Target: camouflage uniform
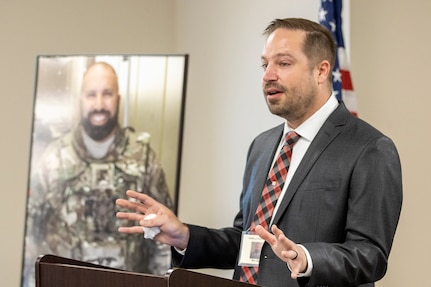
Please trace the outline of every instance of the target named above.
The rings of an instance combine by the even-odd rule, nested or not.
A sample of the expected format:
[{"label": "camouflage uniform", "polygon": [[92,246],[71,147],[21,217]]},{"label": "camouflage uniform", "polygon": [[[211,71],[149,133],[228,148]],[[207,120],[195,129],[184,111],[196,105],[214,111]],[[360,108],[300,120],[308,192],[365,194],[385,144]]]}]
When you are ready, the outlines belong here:
[{"label": "camouflage uniform", "polygon": [[125,192],[130,189],[147,194],[172,209],[173,204],[169,195],[163,170],[156,160],[154,152],[145,141],[140,141],[130,129],[121,129],[118,125],[116,137],[106,156],[101,159],[94,159],[88,154],[83,142],[81,126],[50,145],[44,153],[31,181],[28,205],[26,244],[28,250],[29,264],[34,265],[35,256],[48,253],[126,270],[155,274],[164,274],[170,267],[170,247],[145,238],[141,235],[126,235],[118,232],[118,226],[133,225],[137,223],[116,219],[115,215],[117,211],[115,204],[116,198],[125,198]]}]

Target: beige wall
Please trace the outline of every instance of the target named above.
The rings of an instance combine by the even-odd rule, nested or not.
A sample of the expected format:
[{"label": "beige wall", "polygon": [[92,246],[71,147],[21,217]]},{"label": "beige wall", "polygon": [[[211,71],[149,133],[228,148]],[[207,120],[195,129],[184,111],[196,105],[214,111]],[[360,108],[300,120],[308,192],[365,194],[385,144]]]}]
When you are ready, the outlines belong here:
[{"label": "beige wall", "polygon": [[24,227],[25,204],[32,118],[36,55],[40,54],[119,53],[167,53],[173,51],[173,30],[174,8],[171,0],[143,1],[144,0],[128,1],[85,0],[69,1],[43,0],[39,1],[0,1],[0,86],[2,90],[0,110],[0,179],[0,227],[1,233],[0,258],[0,286],[18,287],[20,280],[21,261]]},{"label": "beige wall", "polygon": [[398,148],[403,166],[404,202],[401,219],[390,259],[389,271],[380,286],[431,286],[431,279],[428,275],[429,267],[431,233],[430,212],[431,190],[428,180],[431,158],[429,150],[430,137],[430,112],[431,100],[429,88],[428,70],[431,66],[431,38],[429,16],[431,9],[431,1],[425,0],[400,1],[386,0],[351,0],[351,39],[352,69],[355,88],[358,94],[360,116],[370,122],[393,138]]},{"label": "beige wall", "polygon": [[[261,33],[266,24],[275,17],[297,16],[316,19],[319,0],[215,1],[190,0],[68,1],[41,0],[37,1],[1,1],[0,6],[0,86],[2,90],[0,110],[0,178],[0,223],[1,233],[0,286],[19,286],[31,126],[36,54],[62,53],[190,53],[190,59],[179,213],[184,221],[218,227],[230,225],[237,208],[246,151],[255,134],[281,121],[267,112],[260,90],[260,52],[263,39]],[[431,4],[428,0],[397,1],[389,0],[351,0],[351,62],[354,85],[358,97],[360,117],[368,121],[393,138],[399,149],[403,165],[404,175],[405,202],[401,222],[396,238],[387,276],[380,282],[378,286],[431,286],[430,278],[419,275],[427,274],[430,234],[429,211],[425,205],[431,198],[427,181],[427,164],[431,159],[424,146],[430,141],[427,112],[431,100],[426,91],[426,68],[431,66],[431,59],[426,53],[431,50],[431,42],[427,19]],[[229,277],[231,272],[209,272]],[[197,199],[204,199],[201,204],[196,205]]]}]

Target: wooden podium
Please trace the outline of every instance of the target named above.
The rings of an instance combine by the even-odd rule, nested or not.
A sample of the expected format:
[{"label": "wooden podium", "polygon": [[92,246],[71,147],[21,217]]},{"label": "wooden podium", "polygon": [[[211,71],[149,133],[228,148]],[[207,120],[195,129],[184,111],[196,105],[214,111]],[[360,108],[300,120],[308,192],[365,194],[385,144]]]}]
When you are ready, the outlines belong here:
[{"label": "wooden podium", "polygon": [[136,287],[207,287],[257,287],[255,285],[199,273],[184,269],[174,269],[165,276],[152,275],[120,270],[89,263],[51,255],[45,255],[38,258],[36,262],[36,287]]}]

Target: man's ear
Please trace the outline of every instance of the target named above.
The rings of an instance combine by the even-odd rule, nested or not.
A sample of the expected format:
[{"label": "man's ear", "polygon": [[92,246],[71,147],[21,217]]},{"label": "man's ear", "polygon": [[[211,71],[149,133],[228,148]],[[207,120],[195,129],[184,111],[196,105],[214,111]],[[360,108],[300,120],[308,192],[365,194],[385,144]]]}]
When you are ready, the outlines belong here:
[{"label": "man's ear", "polygon": [[331,67],[330,63],[326,60],[324,60],[318,64],[317,67],[317,80],[319,84],[322,84],[326,82],[331,73]]}]

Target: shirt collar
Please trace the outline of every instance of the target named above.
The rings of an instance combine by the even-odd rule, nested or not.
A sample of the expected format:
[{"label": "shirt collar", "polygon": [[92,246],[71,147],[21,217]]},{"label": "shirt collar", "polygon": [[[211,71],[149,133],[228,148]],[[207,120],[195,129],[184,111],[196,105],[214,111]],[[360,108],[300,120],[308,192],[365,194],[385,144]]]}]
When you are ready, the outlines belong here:
[{"label": "shirt collar", "polygon": [[[334,94],[332,94],[324,105],[303,123],[295,129],[295,130],[301,137],[301,138],[311,142],[314,138],[326,120],[333,111],[338,107],[339,103]],[[288,126],[287,121],[285,121],[284,128],[284,135],[288,132],[293,130],[293,129]]]}]

